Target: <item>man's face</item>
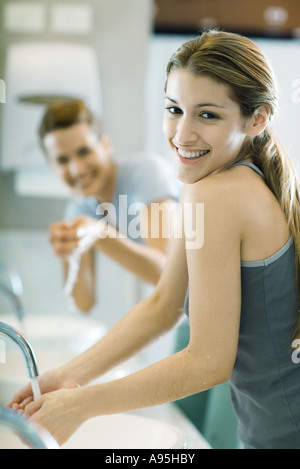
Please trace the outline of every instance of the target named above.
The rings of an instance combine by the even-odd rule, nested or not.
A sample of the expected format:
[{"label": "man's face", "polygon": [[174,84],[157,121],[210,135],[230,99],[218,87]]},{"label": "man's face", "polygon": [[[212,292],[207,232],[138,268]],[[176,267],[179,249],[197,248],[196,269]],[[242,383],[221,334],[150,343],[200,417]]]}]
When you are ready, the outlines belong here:
[{"label": "man's face", "polygon": [[58,129],[46,135],[43,142],[48,157],[48,161],[51,169],[57,176],[61,178],[74,193],[85,197],[90,196],[101,197],[106,190],[111,179],[112,163],[111,158],[112,148],[107,137],[99,139],[91,129],[89,125],[84,123],[80,123],[64,129]]}]

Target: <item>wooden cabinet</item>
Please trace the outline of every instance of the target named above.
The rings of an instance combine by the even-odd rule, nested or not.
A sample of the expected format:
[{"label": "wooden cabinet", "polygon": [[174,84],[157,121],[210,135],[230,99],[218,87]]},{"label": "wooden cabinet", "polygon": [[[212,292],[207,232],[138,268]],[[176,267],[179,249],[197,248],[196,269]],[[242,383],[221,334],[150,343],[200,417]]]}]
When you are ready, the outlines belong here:
[{"label": "wooden cabinet", "polygon": [[196,32],[205,27],[219,27],[227,30],[257,34],[264,35],[271,35],[286,36],[299,35],[300,27],[300,0],[155,0],[157,9],[155,21],[155,26],[157,31],[166,32]]}]

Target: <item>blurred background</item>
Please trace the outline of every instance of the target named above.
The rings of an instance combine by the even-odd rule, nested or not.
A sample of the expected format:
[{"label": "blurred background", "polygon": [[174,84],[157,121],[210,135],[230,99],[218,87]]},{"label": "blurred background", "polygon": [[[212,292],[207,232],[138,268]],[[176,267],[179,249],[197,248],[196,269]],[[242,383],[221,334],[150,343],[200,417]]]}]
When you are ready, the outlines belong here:
[{"label": "blurred background", "polygon": [[[1,80],[0,129],[0,260],[12,264],[19,272],[24,284],[23,304],[28,314],[60,313],[66,306],[62,291],[62,275],[60,261],[54,257],[48,239],[48,224],[62,219],[68,194],[56,179],[50,176],[37,139],[37,127],[46,103],[56,98],[76,96],[85,99],[94,110],[103,116],[106,128],[114,143],[116,159],[128,158],[138,150],[155,150],[168,160],[169,156],[162,134],[163,91],[166,63],[171,54],[184,41],[195,35],[204,27],[217,27],[247,35],[255,40],[269,56],[278,79],[280,94],[280,113],[274,124],[296,164],[300,163],[299,149],[300,95],[300,4],[298,0],[155,0],[50,0],[36,1],[0,0],[0,76]],[[144,286],[130,274],[104,256],[99,256],[99,296],[94,315],[105,320],[109,327],[142,297]],[[0,312],[7,308],[6,299],[0,296]]]}]

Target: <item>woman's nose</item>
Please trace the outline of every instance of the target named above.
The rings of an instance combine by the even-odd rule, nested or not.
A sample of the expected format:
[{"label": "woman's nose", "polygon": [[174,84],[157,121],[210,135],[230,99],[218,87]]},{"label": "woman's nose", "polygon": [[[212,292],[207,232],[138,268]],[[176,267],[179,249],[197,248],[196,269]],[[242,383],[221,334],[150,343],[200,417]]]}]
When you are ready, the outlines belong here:
[{"label": "woman's nose", "polygon": [[176,138],[177,142],[183,145],[191,144],[197,142],[199,137],[197,130],[194,123],[191,119],[187,117],[183,117],[178,123],[176,131]]}]

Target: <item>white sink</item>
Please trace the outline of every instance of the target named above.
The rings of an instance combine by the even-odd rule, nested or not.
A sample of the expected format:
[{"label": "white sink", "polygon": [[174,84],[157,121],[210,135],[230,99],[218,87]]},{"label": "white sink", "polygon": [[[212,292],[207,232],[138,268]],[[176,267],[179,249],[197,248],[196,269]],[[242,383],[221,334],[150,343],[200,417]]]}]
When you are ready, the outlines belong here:
[{"label": "white sink", "polygon": [[[187,447],[187,439],[185,435],[175,427],[160,421],[131,414],[117,414],[114,415],[98,417],[91,419],[83,424],[62,447],[62,449],[182,449]],[[27,447],[13,432],[0,430],[0,449],[22,449]]]},{"label": "white sink", "polygon": [[187,447],[187,440],[185,435],[177,428],[163,422],[156,420],[131,414],[118,414],[114,415],[104,416],[94,418],[87,421],[74,433],[67,443],[63,445],[63,449],[181,449]]}]

